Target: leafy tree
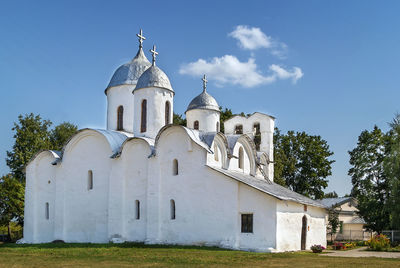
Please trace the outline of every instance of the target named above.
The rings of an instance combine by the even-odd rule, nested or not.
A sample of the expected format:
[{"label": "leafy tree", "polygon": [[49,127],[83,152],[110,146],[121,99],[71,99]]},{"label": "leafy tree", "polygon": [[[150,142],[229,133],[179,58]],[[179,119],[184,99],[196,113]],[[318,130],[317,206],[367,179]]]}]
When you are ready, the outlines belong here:
[{"label": "leafy tree", "polygon": [[333,192],[329,192],[324,194],[324,198],[338,198],[338,194],[334,191]]},{"label": "leafy tree", "polygon": [[388,149],[387,137],[376,125],[372,131],[363,131],[358,138],[357,147],[350,151],[349,150],[351,167],[348,173],[351,177],[353,186],[351,196],[355,197],[358,201],[358,206],[359,214],[367,223],[366,227],[371,230],[379,232],[389,227],[390,219],[390,213],[388,209],[387,202],[390,193],[389,188],[389,182],[384,171],[384,164],[385,154]]},{"label": "leafy tree", "polygon": [[274,137],[274,143],[275,181],[280,184],[287,187],[296,192],[302,194],[311,198],[320,199],[324,197],[323,189],[328,186],[328,180],[326,179],[331,173],[331,165],[334,161],[328,158],[334,154],[329,149],[328,143],[319,136],[315,136],[309,135],[304,132],[300,132],[288,131],[287,135],[282,135],[277,128]]},{"label": "leafy tree", "polygon": [[9,174],[0,178],[0,225],[4,225],[8,226],[8,239],[11,240],[11,222],[15,221],[22,225],[23,221],[24,205],[24,184]]},{"label": "leafy tree", "polygon": [[331,241],[333,240],[332,238],[334,234],[336,234],[340,223],[339,220],[339,212],[334,208],[330,208],[328,212],[328,220],[327,229],[328,233],[331,237]]},{"label": "leafy tree", "polygon": [[388,210],[390,210],[391,217],[391,229],[400,229],[400,114],[396,114],[395,118],[393,120],[389,125],[391,129],[387,134],[388,142],[388,147],[387,154],[384,161],[384,167],[386,176],[388,177],[389,189],[391,189],[390,197],[388,199]]},{"label": "leafy tree", "polygon": [[68,141],[77,131],[78,130],[77,126],[68,122],[63,122],[50,131],[50,137],[51,149],[54,150],[62,150],[63,147]]},{"label": "leafy tree", "polygon": [[173,117],[173,124],[175,125],[179,125],[186,126],[186,119],[184,119],[183,120],[182,115],[176,114],[174,112]]},{"label": "leafy tree", "polygon": [[75,134],[77,130],[77,126],[67,122],[62,123],[53,129],[49,129],[53,123],[49,120],[44,120],[39,116],[32,113],[24,116],[20,115],[18,118],[18,122],[15,122],[13,128],[15,141],[11,151],[7,151],[6,162],[10,169],[13,176],[21,182],[25,181],[24,169],[27,163],[31,160],[34,155],[42,150],[61,150],[63,146],[73,134]]},{"label": "leafy tree", "polygon": [[25,178],[23,170],[25,166],[36,153],[40,151],[51,147],[50,143],[49,128],[52,123],[48,120],[44,120],[38,115],[31,114],[23,116],[19,114],[18,123],[14,123],[14,127],[11,129],[16,132],[14,133],[15,142],[11,151],[7,151],[7,155],[6,162],[10,169],[13,176],[21,182],[25,182]]},{"label": "leafy tree", "polygon": [[224,111],[222,107],[220,107],[220,132],[224,132],[224,122],[229,119],[233,117],[233,114],[231,109],[225,108]]}]

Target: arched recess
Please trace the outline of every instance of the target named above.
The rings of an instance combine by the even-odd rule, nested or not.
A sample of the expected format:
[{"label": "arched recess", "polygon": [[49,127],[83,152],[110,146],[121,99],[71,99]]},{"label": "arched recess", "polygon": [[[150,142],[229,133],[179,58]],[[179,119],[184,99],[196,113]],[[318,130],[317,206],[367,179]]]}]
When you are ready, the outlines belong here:
[{"label": "arched recess", "polygon": [[170,120],[170,102],[168,101],[166,101],[165,106],[165,125],[167,125],[171,123]]},{"label": "arched recess", "polygon": [[255,145],[253,141],[248,135],[244,134],[240,136],[235,145],[235,148],[239,147],[237,146],[242,146],[244,151],[246,154],[248,158],[250,166],[250,175],[255,176],[257,167],[256,162],[257,159]]},{"label": "arched recess", "polygon": [[199,130],[199,121],[197,120],[195,121],[194,122],[194,126],[192,127],[196,130]]},{"label": "arched recess", "polygon": [[[217,133],[214,138],[213,143],[213,151],[215,151],[215,149],[218,149],[220,153],[219,152],[218,158],[218,162],[220,162],[222,168],[227,169],[228,167],[228,147],[226,137],[221,133]],[[215,155],[214,158],[215,160]]]},{"label": "arched recess", "polygon": [[123,117],[124,109],[122,105],[118,107],[117,112],[117,129],[118,131],[122,131],[123,129]]},{"label": "arched recess", "polygon": [[145,99],[143,99],[141,105],[141,125],[140,132],[142,133],[147,131],[147,100]]}]

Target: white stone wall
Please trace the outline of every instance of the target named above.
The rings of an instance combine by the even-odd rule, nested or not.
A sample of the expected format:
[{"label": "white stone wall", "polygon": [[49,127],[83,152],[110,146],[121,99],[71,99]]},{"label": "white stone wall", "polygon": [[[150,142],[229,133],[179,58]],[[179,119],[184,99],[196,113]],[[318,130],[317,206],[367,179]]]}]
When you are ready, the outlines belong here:
[{"label": "white stone wall", "polygon": [[218,131],[217,128],[217,122],[219,126],[220,118],[220,113],[216,111],[211,110],[199,109],[194,109],[186,112],[187,126],[189,128],[193,129],[194,127],[194,123],[195,121],[199,121],[199,129],[200,131],[211,132],[219,132],[219,128],[218,126]]},{"label": "white stone wall", "polygon": [[134,98],[132,92],[136,85],[122,85],[114,87],[107,89],[107,130],[117,130],[117,111],[119,106],[122,105],[124,109],[123,118],[123,125],[124,131],[128,132],[133,133],[134,103]]},{"label": "white stone wall", "polygon": [[260,151],[266,153],[271,163],[266,166],[265,170],[268,175],[269,179],[273,181],[274,176],[273,159],[273,145],[274,121],[275,119],[273,117],[257,112],[248,117],[236,116],[224,122],[225,134],[235,134],[235,127],[238,125],[243,125],[243,134],[248,134],[253,137],[254,133],[254,124],[259,122],[260,126],[261,138]]},{"label": "white stone wall", "polygon": [[287,201],[278,201],[277,206],[277,230],[276,234],[277,240],[277,251],[301,250],[302,219],[305,214],[307,218],[307,228],[306,249],[310,249],[311,246],[315,244],[320,244],[326,248],[326,221],[325,217],[326,213],[325,209],[311,206],[307,206],[307,211],[304,210],[304,205],[298,203]]},{"label": "white stone wall", "polygon": [[[146,137],[155,138],[159,131],[165,124],[165,104],[168,100],[170,103],[170,118],[169,120],[172,124],[173,116],[173,92],[165,89],[152,87],[150,88],[144,88],[134,91],[134,123],[134,135],[138,137],[144,136]],[[141,110],[142,102],[145,98],[147,101],[147,125],[146,132],[141,133]]]}]

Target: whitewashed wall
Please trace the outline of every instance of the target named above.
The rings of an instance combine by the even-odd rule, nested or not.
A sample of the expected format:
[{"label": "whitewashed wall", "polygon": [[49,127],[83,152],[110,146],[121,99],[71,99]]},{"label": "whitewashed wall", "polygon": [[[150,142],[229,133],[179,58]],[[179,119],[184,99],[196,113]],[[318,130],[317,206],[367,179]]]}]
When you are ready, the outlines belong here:
[{"label": "whitewashed wall", "polygon": [[107,90],[107,130],[117,130],[117,111],[119,106],[122,105],[124,109],[123,118],[123,125],[124,131],[132,133],[133,132],[134,104],[134,98],[132,92],[136,85],[119,85],[121,86],[112,87]]},{"label": "whitewashed wall", "polygon": [[[211,132],[219,132],[220,113],[217,111],[201,109],[194,109],[186,112],[187,126],[189,128],[193,129],[194,127],[194,123],[196,120],[199,121],[199,129],[200,131]],[[217,122],[218,124],[218,131],[217,128]]]},{"label": "whitewashed wall", "polygon": [[[165,125],[165,104],[168,100],[170,103],[170,111],[169,120],[172,124],[173,116],[173,92],[165,89],[152,87],[150,88],[144,88],[135,90],[134,95],[134,135],[137,137],[146,136],[154,139],[158,133],[161,128]],[[146,132],[141,133],[141,110],[142,102],[145,98],[147,101],[147,127]]]}]

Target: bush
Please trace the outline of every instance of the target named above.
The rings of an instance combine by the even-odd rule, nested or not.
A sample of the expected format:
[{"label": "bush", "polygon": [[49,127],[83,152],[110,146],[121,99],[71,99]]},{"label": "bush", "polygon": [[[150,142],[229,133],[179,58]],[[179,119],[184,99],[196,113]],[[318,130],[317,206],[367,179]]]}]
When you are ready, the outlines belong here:
[{"label": "bush", "polygon": [[344,244],[339,242],[335,242],[333,246],[334,251],[335,250],[338,250],[345,249],[345,245]]},{"label": "bush", "polygon": [[385,251],[389,249],[390,247],[390,240],[384,235],[376,235],[368,241],[369,249],[375,251]]},{"label": "bush", "polygon": [[313,245],[312,247],[311,245],[311,250],[315,253],[320,253],[326,248],[321,245]]}]

